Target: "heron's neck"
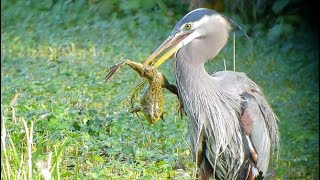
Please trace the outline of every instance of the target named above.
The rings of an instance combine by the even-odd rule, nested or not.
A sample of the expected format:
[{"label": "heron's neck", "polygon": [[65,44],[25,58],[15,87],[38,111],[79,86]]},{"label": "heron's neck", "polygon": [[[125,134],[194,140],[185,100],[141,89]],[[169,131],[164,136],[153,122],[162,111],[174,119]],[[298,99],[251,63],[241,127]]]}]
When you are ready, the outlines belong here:
[{"label": "heron's neck", "polygon": [[204,64],[200,64],[190,63],[191,61],[181,59],[180,60],[178,56],[175,60],[175,70],[178,92],[179,90],[179,95],[185,107],[186,112],[190,114],[194,119],[198,118],[194,111],[197,108],[202,115],[206,114],[209,117],[212,112],[217,113],[222,110],[226,111],[227,116],[219,114],[215,114],[216,122],[228,122],[228,120],[233,119],[235,124],[239,123],[238,122],[238,117],[240,113],[240,103],[241,99],[239,95],[229,92],[226,87],[214,77],[208,74],[205,69]]},{"label": "heron's neck", "polygon": [[178,56],[175,60],[175,71],[177,83],[177,87],[179,92],[179,97],[182,100],[184,108],[191,120],[190,122],[192,128],[191,133],[197,138],[193,140],[196,145],[195,149],[199,148],[200,139],[199,139],[202,129],[203,129],[207,137],[211,136],[216,138],[215,142],[217,145],[215,151],[217,152],[220,148],[225,149],[232,139],[237,142],[242,140],[237,138],[241,133],[238,118],[240,114],[240,97],[230,93],[213,77],[208,74],[205,69],[203,64],[194,64],[187,60],[179,59]]},{"label": "heron's neck", "polygon": [[211,76],[206,71],[203,63],[197,64],[187,60],[183,60],[178,58],[175,61],[175,66],[176,64],[175,71],[178,88],[180,88],[190,93],[197,91],[198,93],[201,91],[205,91],[206,87],[206,85],[210,84],[215,83]]}]

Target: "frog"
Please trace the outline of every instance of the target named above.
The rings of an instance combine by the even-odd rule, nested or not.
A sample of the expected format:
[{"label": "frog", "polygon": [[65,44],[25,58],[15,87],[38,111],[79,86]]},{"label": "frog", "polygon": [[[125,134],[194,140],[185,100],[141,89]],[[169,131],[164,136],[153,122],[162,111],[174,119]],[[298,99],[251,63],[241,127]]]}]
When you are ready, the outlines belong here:
[{"label": "frog", "polygon": [[105,76],[106,81],[110,81],[112,76],[120,69],[126,65],[127,65],[137,72],[141,77],[147,79],[147,88],[143,93],[140,100],[140,105],[133,108],[131,110],[132,113],[142,112],[146,120],[151,124],[155,124],[161,119],[163,120],[164,96],[163,92],[163,88],[167,89],[172,93],[178,96],[178,91],[175,85],[169,83],[166,77],[159,71],[158,71],[156,67],[151,65],[145,65],[128,59],[109,67],[106,77]]}]

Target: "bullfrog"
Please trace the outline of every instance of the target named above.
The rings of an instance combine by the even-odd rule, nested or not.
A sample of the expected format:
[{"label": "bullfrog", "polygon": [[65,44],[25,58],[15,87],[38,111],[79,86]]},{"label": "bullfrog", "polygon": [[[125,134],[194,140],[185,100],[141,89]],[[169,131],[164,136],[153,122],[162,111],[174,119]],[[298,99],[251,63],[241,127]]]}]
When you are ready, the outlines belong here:
[{"label": "bullfrog", "polygon": [[146,78],[148,82],[147,87],[142,96],[140,100],[140,106],[137,106],[132,109],[131,112],[142,112],[145,118],[149,123],[153,124],[157,123],[160,118],[163,119],[163,111],[164,101],[163,88],[167,89],[178,96],[178,92],[176,86],[169,83],[167,79],[162,73],[157,70],[155,66],[149,65],[144,65],[140,63],[132,61],[128,59],[124,61],[109,67],[106,77],[106,81],[110,81],[111,77],[113,76],[115,72],[122,68],[123,66],[127,65],[137,72],[141,77]]}]

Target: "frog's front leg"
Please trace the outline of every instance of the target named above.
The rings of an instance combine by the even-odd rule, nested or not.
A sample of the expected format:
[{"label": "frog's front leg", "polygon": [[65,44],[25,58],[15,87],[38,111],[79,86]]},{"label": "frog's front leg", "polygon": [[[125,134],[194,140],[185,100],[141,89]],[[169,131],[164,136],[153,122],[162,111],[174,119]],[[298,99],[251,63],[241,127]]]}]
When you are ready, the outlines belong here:
[{"label": "frog's front leg", "polygon": [[179,97],[178,92],[178,90],[176,86],[172,84],[170,84],[166,77],[163,75],[162,76],[163,81],[162,83],[162,87],[167,89],[168,90],[172,93],[176,95],[178,97]]},{"label": "frog's front leg", "polygon": [[179,101],[178,104],[178,110],[181,117],[184,115],[186,115],[185,110],[184,112],[184,107],[181,99],[178,93],[178,90],[176,86],[172,84],[170,84],[166,77],[163,75],[162,74],[163,84],[162,82],[162,87],[163,87],[169,90],[169,91],[177,96]]},{"label": "frog's front leg", "polygon": [[138,113],[138,112],[142,112],[142,107],[140,106],[135,106],[137,107],[133,107],[130,111],[130,113],[134,113],[135,114],[139,117],[140,117]]}]

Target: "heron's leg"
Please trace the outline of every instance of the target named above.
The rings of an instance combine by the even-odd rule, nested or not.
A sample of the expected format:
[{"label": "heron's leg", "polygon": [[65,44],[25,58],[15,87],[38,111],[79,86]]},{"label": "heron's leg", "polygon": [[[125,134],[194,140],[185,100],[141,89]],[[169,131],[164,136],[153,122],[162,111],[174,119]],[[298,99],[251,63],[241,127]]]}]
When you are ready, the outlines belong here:
[{"label": "heron's leg", "polygon": [[129,60],[124,60],[126,61],[121,62],[110,67],[109,68],[107,72],[106,78],[105,76],[106,81],[109,81],[114,74],[116,72],[120,69],[125,65],[128,65],[137,72],[138,72],[140,76],[143,76],[144,74],[144,66],[140,63]]},{"label": "heron's leg", "polygon": [[204,158],[201,162],[200,167],[200,174],[201,180],[209,180],[213,172],[213,170],[209,162],[205,156]]}]

